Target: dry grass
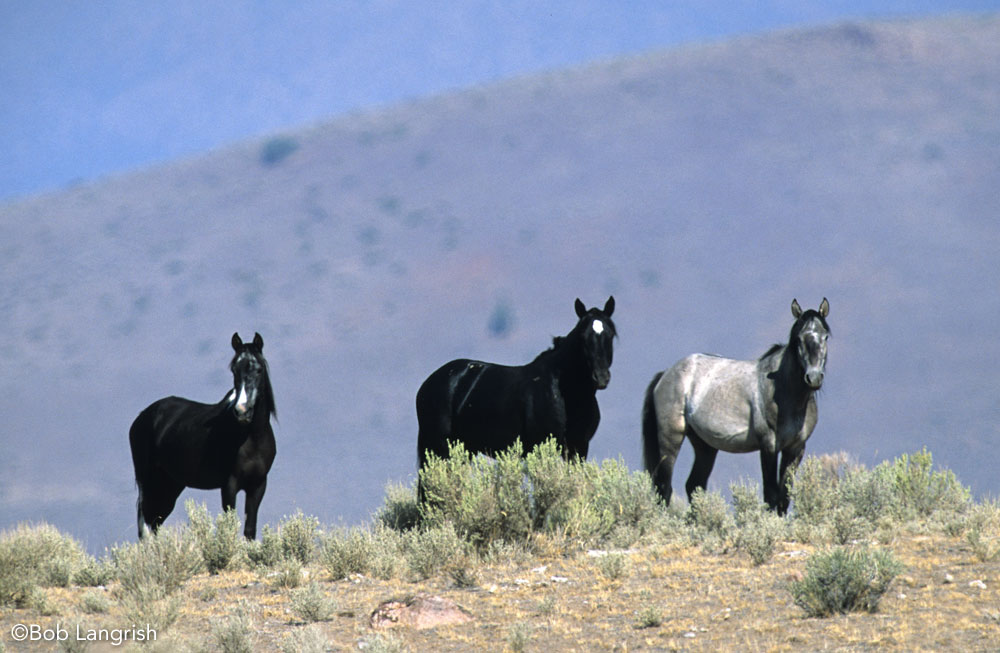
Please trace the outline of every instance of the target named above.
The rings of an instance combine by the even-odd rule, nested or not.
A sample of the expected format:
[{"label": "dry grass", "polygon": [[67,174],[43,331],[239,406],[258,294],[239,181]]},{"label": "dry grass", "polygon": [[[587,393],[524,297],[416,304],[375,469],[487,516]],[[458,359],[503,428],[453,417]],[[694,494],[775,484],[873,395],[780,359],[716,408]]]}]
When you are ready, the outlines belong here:
[{"label": "dry grass", "polygon": [[[410,651],[491,651],[523,646],[525,651],[712,651],[729,650],[752,651],[979,651],[1000,649],[1000,561],[981,561],[965,538],[936,535],[900,535],[890,548],[908,569],[893,582],[876,614],[859,613],[822,619],[805,617],[786,588],[790,580],[801,577],[811,547],[787,541],[779,542],[775,557],[758,567],[744,553],[706,554],[696,546],[650,544],[630,550],[628,572],[613,578],[602,572],[595,558],[586,554],[544,555],[520,561],[478,565],[476,587],[460,590],[446,573],[416,582],[358,577],[331,583],[319,564],[307,565],[305,572],[339,608],[333,620],[311,625],[328,639],[330,650],[354,650],[377,635],[368,626],[368,615],[382,601],[422,591],[449,597],[476,615],[473,623],[424,631],[398,629],[393,635]],[[199,573],[180,589],[181,616],[168,632],[160,634],[160,650],[212,650],[211,628],[243,606],[251,606],[258,651],[281,651],[304,626],[293,609],[293,590],[279,589],[253,571],[225,571],[217,575]],[[0,633],[9,650],[52,650],[51,644],[20,648],[9,640],[13,624],[39,624],[44,627],[79,622],[87,628],[124,626],[124,612],[109,589],[110,608],[106,614],[85,614],[80,606],[89,588],[45,588],[48,602],[58,614],[43,617],[30,608],[6,609],[0,614]],[[645,612],[662,616],[658,626],[639,627]],[[122,650],[103,645],[89,647],[89,651]],[[979,580],[986,589],[969,583]]]}]

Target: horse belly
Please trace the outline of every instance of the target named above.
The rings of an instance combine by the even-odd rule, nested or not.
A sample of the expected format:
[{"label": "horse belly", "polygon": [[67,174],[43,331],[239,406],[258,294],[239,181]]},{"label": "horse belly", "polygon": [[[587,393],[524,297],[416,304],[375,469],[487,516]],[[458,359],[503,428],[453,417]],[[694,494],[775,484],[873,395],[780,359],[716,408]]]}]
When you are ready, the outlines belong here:
[{"label": "horse belly", "polygon": [[736,378],[727,382],[695,385],[688,403],[687,412],[687,424],[701,439],[714,448],[731,453],[744,453],[760,449],[759,440],[753,430],[753,405],[751,399]]}]

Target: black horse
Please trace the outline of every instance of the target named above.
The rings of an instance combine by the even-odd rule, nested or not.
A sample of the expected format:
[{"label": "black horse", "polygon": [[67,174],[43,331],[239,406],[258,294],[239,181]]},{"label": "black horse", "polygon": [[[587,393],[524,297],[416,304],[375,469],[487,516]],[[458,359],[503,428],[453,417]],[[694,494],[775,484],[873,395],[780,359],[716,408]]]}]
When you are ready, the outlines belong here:
[{"label": "black horse", "polygon": [[255,539],[258,508],[266,489],[266,478],[276,454],[276,445],[269,418],[276,413],[267,364],[262,354],[263,340],[256,332],[252,343],[244,344],[237,333],[233,333],[232,344],[235,354],[230,364],[234,388],[217,404],[204,404],[173,396],[158,400],[141,412],[130,428],[129,437],[138,493],[137,510],[138,532],[141,539],[146,527],[156,530],[173,510],[177,498],[185,487],[204,489],[221,488],[223,509],[235,509],[237,493],[242,490],[246,492],[244,536],[249,539]]},{"label": "black horse", "polygon": [[555,438],[567,460],[574,456],[586,459],[590,441],[601,419],[595,392],[608,386],[616,329],[610,318],[616,304],[611,296],[602,310],[594,308],[588,310],[578,298],[574,303],[579,323],[564,337],[555,337],[553,346],[524,366],[509,366],[464,359],[449,362],[430,375],[421,386],[415,399],[419,426],[418,441],[418,466],[423,467],[431,453],[441,457],[447,457],[449,441],[461,441],[468,452],[494,455],[513,444],[519,437],[526,453],[549,438]]}]

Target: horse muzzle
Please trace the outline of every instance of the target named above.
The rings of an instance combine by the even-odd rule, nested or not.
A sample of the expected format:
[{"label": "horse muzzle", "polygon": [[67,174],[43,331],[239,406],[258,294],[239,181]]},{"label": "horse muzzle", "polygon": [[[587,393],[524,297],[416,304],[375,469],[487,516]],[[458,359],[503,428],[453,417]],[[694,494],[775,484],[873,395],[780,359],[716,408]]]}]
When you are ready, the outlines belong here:
[{"label": "horse muzzle", "polygon": [[824,378],[824,372],[817,370],[808,370],[804,377],[805,383],[813,390],[818,390],[822,385]]},{"label": "horse muzzle", "polygon": [[611,374],[609,370],[600,371],[594,372],[593,377],[594,382],[597,389],[605,389],[609,385]]}]

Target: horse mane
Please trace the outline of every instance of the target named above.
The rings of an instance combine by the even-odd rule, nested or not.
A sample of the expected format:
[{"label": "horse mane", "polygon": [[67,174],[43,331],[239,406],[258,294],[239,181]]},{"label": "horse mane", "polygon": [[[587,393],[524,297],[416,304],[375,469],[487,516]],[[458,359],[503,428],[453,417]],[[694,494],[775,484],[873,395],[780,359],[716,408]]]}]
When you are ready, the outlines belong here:
[{"label": "horse mane", "polygon": [[760,356],[759,360],[762,360],[776,353],[786,346],[779,343],[776,343],[769,348],[762,356]]}]

